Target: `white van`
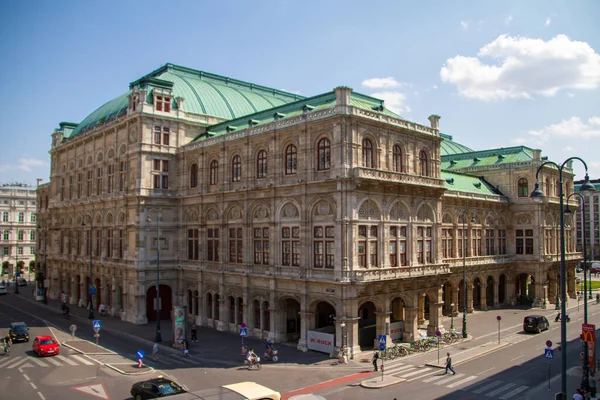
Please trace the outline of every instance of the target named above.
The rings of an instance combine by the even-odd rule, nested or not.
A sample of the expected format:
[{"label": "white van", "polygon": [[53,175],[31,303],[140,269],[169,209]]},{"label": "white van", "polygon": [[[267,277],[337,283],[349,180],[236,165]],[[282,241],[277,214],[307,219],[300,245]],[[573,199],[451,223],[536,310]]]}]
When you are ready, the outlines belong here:
[{"label": "white van", "polygon": [[173,396],[169,396],[169,400],[281,400],[281,394],[269,388],[254,382],[241,382],[212,389],[205,389],[192,392],[188,392]]}]

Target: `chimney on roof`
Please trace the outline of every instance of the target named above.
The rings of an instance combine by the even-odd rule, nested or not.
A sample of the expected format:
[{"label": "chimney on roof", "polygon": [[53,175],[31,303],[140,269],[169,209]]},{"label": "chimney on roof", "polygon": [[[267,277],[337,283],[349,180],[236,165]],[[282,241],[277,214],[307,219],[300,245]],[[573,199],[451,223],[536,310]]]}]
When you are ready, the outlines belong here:
[{"label": "chimney on roof", "polygon": [[441,117],[437,115],[433,114],[428,117],[428,118],[430,122],[431,126],[432,129],[440,131],[439,130],[439,121]]},{"label": "chimney on roof", "polygon": [[40,186],[41,185],[43,180],[39,178],[36,179],[37,183],[37,186]]},{"label": "chimney on roof", "polygon": [[533,155],[533,160],[540,161],[541,159],[541,153],[542,151],[538,149],[532,151]]},{"label": "chimney on roof", "polygon": [[348,106],[350,103],[350,97],[352,90],[351,88],[343,86],[339,86],[334,89],[334,91],[336,95],[336,105],[339,106]]}]

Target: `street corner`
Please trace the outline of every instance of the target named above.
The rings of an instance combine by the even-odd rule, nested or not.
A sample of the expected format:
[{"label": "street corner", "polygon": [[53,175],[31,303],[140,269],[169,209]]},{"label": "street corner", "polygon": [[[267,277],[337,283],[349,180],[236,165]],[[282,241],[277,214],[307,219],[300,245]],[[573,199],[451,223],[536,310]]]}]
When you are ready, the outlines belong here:
[{"label": "street corner", "polygon": [[108,349],[85,340],[69,340],[63,342],[62,345],[80,353],[88,355],[112,355],[116,354],[116,353]]},{"label": "street corner", "polygon": [[103,365],[114,370],[124,375],[142,375],[150,373],[155,371],[155,369],[146,365],[142,365],[140,368],[137,363],[133,362],[126,363],[107,363]]},{"label": "street corner", "polygon": [[382,377],[377,377],[367,380],[361,381],[360,386],[365,388],[372,389],[378,389],[401,383],[407,380],[406,379],[392,376],[386,376]]}]

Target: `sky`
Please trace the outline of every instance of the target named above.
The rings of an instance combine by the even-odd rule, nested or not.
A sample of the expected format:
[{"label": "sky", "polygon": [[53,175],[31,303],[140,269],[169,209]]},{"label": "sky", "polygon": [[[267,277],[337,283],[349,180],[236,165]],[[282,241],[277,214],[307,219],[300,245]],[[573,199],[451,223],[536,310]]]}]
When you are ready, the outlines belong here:
[{"label": "sky", "polygon": [[[98,107],[128,90],[129,83],[165,64],[176,64],[308,96],[321,94],[341,85],[385,100],[386,106],[406,119],[427,125],[429,114],[441,115],[440,131],[453,136],[456,141],[476,150],[522,145],[542,149],[543,155],[560,164],[569,157],[578,156],[587,162],[591,179],[600,179],[600,27],[596,18],[600,13],[600,1],[525,1],[517,0],[491,1],[381,1],[373,3],[353,0],[221,1],[88,0],[24,1],[0,1],[0,75],[2,79],[0,149],[0,183],[20,182],[35,185],[37,177],[49,181],[51,134],[61,121],[79,122]],[[576,179],[584,179],[583,164],[575,162]]]}]

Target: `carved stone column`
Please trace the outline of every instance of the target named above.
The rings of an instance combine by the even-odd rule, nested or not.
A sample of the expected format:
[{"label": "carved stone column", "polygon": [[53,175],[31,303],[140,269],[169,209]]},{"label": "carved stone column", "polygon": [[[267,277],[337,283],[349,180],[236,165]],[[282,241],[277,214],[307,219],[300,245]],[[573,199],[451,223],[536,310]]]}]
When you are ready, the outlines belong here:
[{"label": "carved stone column", "polygon": [[459,311],[459,293],[458,286],[453,284],[452,289],[452,302],[454,305],[454,307],[452,307],[451,313],[453,316],[457,316]]},{"label": "carved stone column", "polygon": [[[301,311],[299,312],[301,320],[300,338],[298,342],[297,349],[304,352],[308,352],[308,331],[314,328],[315,313],[311,312]],[[356,331],[358,331],[356,325]]]},{"label": "carved stone column", "polygon": [[483,312],[488,310],[487,301],[487,284],[483,283],[484,284],[481,284],[479,289],[480,291],[480,295],[481,301],[480,308]]},{"label": "carved stone column", "polygon": [[415,340],[418,336],[417,332],[418,330],[417,315],[418,307],[406,307],[405,310],[404,331],[403,336],[403,341],[407,342],[411,342]]}]

